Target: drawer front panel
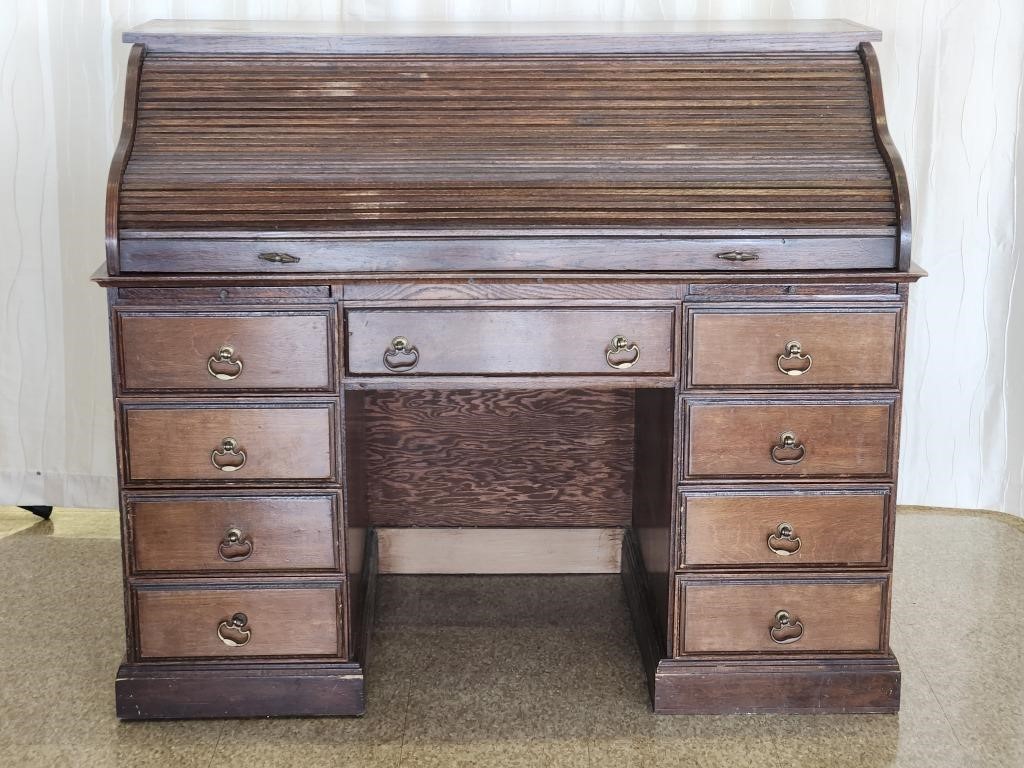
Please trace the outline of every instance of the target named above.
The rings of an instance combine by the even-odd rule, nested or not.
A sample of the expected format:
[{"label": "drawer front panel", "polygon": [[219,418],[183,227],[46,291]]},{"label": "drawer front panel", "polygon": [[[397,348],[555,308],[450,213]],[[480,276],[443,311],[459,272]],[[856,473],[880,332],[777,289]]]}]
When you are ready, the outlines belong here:
[{"label": "drawer front panel", "polygon": [[[636,310],[616,309],[426,310],[354,310],[347,312],[349,371],[358,375],[430,374],[453,375],[554,375],[671,375],[673,371],[675,310],[670,308]],[[405,338],[413,350],[395,351],[391,340]],[[613,351],[614,338],[622,337],[619,351]]]},{"label": "drawer front panel", "polygon": [[677,654],[765,652],[785,653],[816,652],[878,652],[882,650],[882,628],[887,581],[883,576],[868,579],[827,582],[775,581],[698,582],[678,579],[681,631],[677,643]]},{"label": "drawer front panel", "polygon": [[192,390],[331,390],[334,385],[331,310],[299,312],[194,312],[184,313],[119,311],[118,322],[123,387],[125,391]]},{"label": "drawer front panel", "polygon": [[309,480],[334,480],[334,428],[335,408],[332,402],[308,407],[289,406],[259,407],[125,407],[124,416],[129,481],[162,480],[239,482],[304,479]]},{"label": "drawer front panel", "polygon": [[341,586],[319,586],[306,588],[183,589],[159,588],[141,588],[136,591],[139,654],[142,659],[204,657],[301,656],[339,656]]},{"label": "drawer front panel", "polygon": [[126,499],[130,512],[135,572],[230,572],[340,569],[335,523],[340,503],[338,494],[304,496],[147,497],[137,496]]},{"label": "drawer front panel", "polygon": [[889,492],[881,490],[871,493],[816,493],[684,494],[684,501],[680,567],[706,566],[763,565],[786,567],[805,565],[868,565],[880,567],[886,562],[886,550]]},{"label": "drawer front panel", "polygon": [[746,401],[689,401],[687,405],[685,473],[690,478],[763,477],[835,478],[856,477],[883,477],[889,474],[895,402],[855,402],[834,400],[818,402],[761,403]]},{"label": "drawer front panel", "polygon": [[690,310],[688,315],[691,359],[688,380],[690,387],[774,387],[858,385],[892,387],[896,385],[899,309],[808,311],[771,311],[748,309],[715,310],[711,307]]}]

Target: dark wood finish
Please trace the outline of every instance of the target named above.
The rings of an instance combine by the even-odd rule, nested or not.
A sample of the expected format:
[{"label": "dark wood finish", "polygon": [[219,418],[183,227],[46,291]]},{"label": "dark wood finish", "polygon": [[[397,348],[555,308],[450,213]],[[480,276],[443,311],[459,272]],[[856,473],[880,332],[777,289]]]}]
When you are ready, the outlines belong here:
[{"label": "dark wood finish", "polygon": [[[883,650],[885,607],[888,591],[887,577],[877,575],[854,578],[766,578],[700,580],[677,577],[678,618],[680,626],[676,636],[675,655],[710,653],[792,653],[848,651],[861,652],[879,652]],[[793,642],[782,645],[772,640],[770,633],[776,613],[784,610],[803,623],[803,634]],[[787,639],[791,636],[783,633],[778,636]]]},{"label": "dark wood finish", "polygon": [[[305,311],[275,309],[271,311],[147,311],[125,310],[116,312],[123,391],[128,393],[155,391],[334,390],[335,369],[333,309]],[[226,362],[216,358],[223,347],[231,347],[232,355]],[[209,371],[235,377],[221,380]]]},{"label": "dark wood finish", "polygon": [[826,660],[820,662],[751,660],[741,661],[725,660],[703,661],[663,660],[658,666],[654,691],[654,710],[661,714],[835,714],[896,713],[900,706],[901,673],[895,658]]},{"label": "dark wood finish", "polygon": [[[839,399],[773,401],[749,398],[744,400],[686,400],[686,425],[685,472],[688,478],[844,478],[848,477],[887,478],[892,472],[892,443],[896,405],[892,397],[873,401]],[[772,460],[773,450],[782,445],[781,434],[791,432],[804,450],[803,459],[794,464],[781,464]],[[795,450],[776,450],[777,458],[794,461],[800,454],[799,447]]]},{"label": "dark wood finish", "polygon": [[[131,58],[122,135],[107,187],[107,268],[93,278],[108,289],[124,550],[127,653],[117,684],[118,715],[127,718],[359,714],[373,618],[378,526],[537,526],[532,542],[563,526],[623,527],[622,573],[656,712],[884,712],[899,708],[899,668],[888,650],[892,525],[908,286],[924,274],[910,263],[910,214],[904,169],[888,133],[870,31],[845,21],[747,24],[709,22],[569,28],[323,26],[147,25]],[[771,643],[769,607],[784,600],[808,634],[793,644]],[[215,636],[242,602],[260,643],[235,648]],[[384,352],[399,334],[417,347],[417,368],[398,374],[383,367]],[[614,335],[639,342],[641,357],[633,368],[611,368],[603,357]],[[214,379],[205,367],[223,344],[246,363],[238,379]],[[777,371],[787,341],[798,341],[814,363],[803,377]],[[247,455],[244,468],[224,473],[210,462],[227,436]],[[797,463],[772,463],[770,449],[790,429],[806,455]],[[801,541],[795,555],[773,554],[766,539],[785,521]],[[456,561],[468,547],[448,549],[438,531],[420,539]],[[439,552],[419,550],[418,560],[437,564]]]},{"label": "dark wood finish", "polygon": [[[393,373],[397,376],[440,375],[516,375],[545,374],[635,375],[654,374],[669,375],[673,372],[676,311],[672,308],[633,310],[614,308],[593,309],[484,309],[350,310],[346,312],[347,341],[346,346],[347,367],[350,375],[390,375],[384,359],[395,337],[405,337],[419,351],[415,366]],[[613,337],[621,335],[639,347],[639,356],[631,349],[607,356]],[[393,365],[408,365],[412,357],[393,355]],[[610,363],[627,364],[636,361],[631,367],[618,369]]]},{"label": "dark wood finish", "polygon": [[[896,386],[898,330],[901,326],[900,307],[786,306],[710,305],[691,309],[686,318],[691,361],[687,381],[689,387],[718,389],[865,386],[890,388]],[[790,356],[786,346],[794,341],[800,344],[800,357]],[[797,375],[787,374],[784,370],[803,371]]]},{"label": "dark wood finish", "polygon": [[125,93],[121,131],[119,141],[112,158],[106,187],[105,208],[105,233],[106,267],[108,274],[115,275],[119,273],[119,221],[120,199],[125,171],[134,147],[136,132],[138,103],[143,62],[147,48],[141,44],[134,44],[129,55],[125,84]]},{"label": "dark wood finish", "polygon": [[[208,658],[239,658],[259,656],[344,656],[344,634],[340,627],[342,596],[340,585],[300,586],[282,584],[251,589],[214,587],[200,589],[176,588],[168,586],[136,588],[135,597],[139,637],[139,659]],[[244,630],[251,632],[249,643],[229,647],[218,635],[218,627],[240,612],[249,618]],[[228,639],[241,639],[244,635],[223,630]]]},{"label": "dark wood finish", "polygon": [[889,131],[882,92],[880,67],[873,46],[870,42],[863,42],[858,49],[866,71],[872,114],[872,123],[879,150],[889,170],[892,180],[900,225],[898,235],[896,265],[899,270],[909,270],[912,263],[911,197],[905,167]]},{"label": "dark wood finish", "polygon": [[[260,403],[216,406],[196,403],[123,404],[124,437],[127,459],[125,481],[135,483],[153,480],[229,484],[263,481],[315,480],[330,481],[336,477],[335,421],[337,404],[329,402]],[[238,440],[237,451],[246,453],[245,463],[238,470],[225,472],[213,464],[210,453],[221,450],[225,438]],[[239,466],[239,459],[226,455],[221,462]]]},{"label": "dark wood finish", "polygon": [[573,22],[515,23],[406,23],[346,21],[342,23],[290,21],[150,21],[123,34],[124,42],[139,42],[156,51],[225,53],[378,54],[427,54],[434,53],[518,55],[522,54],[669,53],[808,51],[854,50],[861,41],[881,40],[880,31],[842,19],[741,21]]},{"label": "dark wood finish", "polygon": [[370,524],[380,526],[619,526],[631,524],[634,427],[632,391],[555,390],[499,391],[462,390],[448,391],[427,390],[404,392],[377,391],[364,394],[359,441],[360,469]]},{"label": "dark wood finish", "polygon": [[[707,567],[764,566],[787,568],[806,566],[859,566],[884,567],[888,561],[888,535],[891,518],[891,493],[887,487],[865,490],[858,487],[828,490],[797,491],[759,490],[739,492],[725,489],[714,492],[687,491],[683,494],[679,568]],[[792,525],[793,535],[779,538],[778,527],[785,524]]]},{"label": "dark wood finish", "polygon": [[[344,548],[339,541],[341,505],[337,492],[315,495],[228,495],[202,496],[131,495],[125,501],[130,519],[134,572],[140,574],[166,572],[216,572],[233,573],[253,571],[341,571]],[[242,537],[236,544],[227,539],[227,531],[240,530]]]},{"label": "dark wood finish", "polygon": [[354,663],[326,663],[321,660],[313,663],[279,663],[275,662],[216,664],[196,662],[171,666],[160,664],[123,664],[118,671],[115,683],[116,713],[118,718],[128,720],[219,718],[247,718],[362,715],[365,711],[364,668]]}]

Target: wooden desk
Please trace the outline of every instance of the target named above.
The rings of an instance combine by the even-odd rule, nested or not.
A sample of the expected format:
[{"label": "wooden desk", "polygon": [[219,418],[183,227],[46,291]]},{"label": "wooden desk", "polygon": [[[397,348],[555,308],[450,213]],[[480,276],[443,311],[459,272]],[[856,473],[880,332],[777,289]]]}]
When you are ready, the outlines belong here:
[{"label": "wooden desk", "polygon": [[836,22],[634,25],[566,30],[506,26],[401,28],[152,23],[132,32],[124,126],[108,187],[107,264],[96,277],[109,296],[124,547],[128,655],[117,676],[117,710],[121,718],[360,714],[377,572],[621,570],[656,712],[892,712],[899,708],[899,667],[889,648],[893,518],[908,285],[923,274],[911,265],[906,176],[886,130],[872,30]]}]

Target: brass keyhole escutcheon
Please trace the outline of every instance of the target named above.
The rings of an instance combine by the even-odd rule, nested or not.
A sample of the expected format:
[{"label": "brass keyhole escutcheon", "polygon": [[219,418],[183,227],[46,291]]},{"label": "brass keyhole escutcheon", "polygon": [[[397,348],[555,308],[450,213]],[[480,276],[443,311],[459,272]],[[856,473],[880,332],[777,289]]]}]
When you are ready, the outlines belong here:
[{"label": "brass keyhole escutcheon", "polygon": [[253,543],[239,528],[233,527],[225,531],[223,538],[218,547],[218,554],[222,560],[233,563],[247,560],[253,553]]},{"label": "brass keyhole escutcheon", "polygon": [[797,536],[793,525],[787,522],[782,522],[777,527],[775,531],[769,534],[767,541],[768,548],[774,553],[781,556],[790,556],[795,554],[800,550],[801,544],[801,539]]},{"label": "brass keyhole escutcheon", "polygon": [[211,453],[211,463],[218,469],[224,472],[233,472],[242,469],[245,465],[247,458],[245,451],[240,449],[237,440],[231,437],[227,437],[222,440],[220,448],[214,449]]},{"label": "brass keyhole escutcheon", "polygon": [[812,357],[808,354],[803,353],[802,346],[799,341],[789,341],[785,345],[783,354],[779,355],[777,365],[780,372],[789,376],[801,376],[810,370],[813,362]]},{"label": "brass keyhole escutcheon", "polygon": [[770,454],[773,462],[780,465],[794,465],[799,463],[806,457],[806,450],[804,445],[798,441],[796,435],[790,431],[786,431],[780,435],[777,443],[772,446]]},{"label": "brass keyhole escutcheon", "polygon": [[207,368],[210,375],[219,380],[228,381],[236,379],[241,375],[243,368],[243,360],[234,358],[235,351],[231,346],[225,345],[220,348],[217,353],[209,358]]},{"label": "brass keyhole escutcheon", "polygon": [[[636,342],[630,341],[624,335],[617,335],[612,338],[606,352],[606,361],[609,366],[616,369],[627,369],[632,367],[638,362],[640,355],[640,347]],[[624,354],[631,354],[631,358],[622,360],[613,360],[613,356]]]},{"label": "brass keyhole escutcheon", "polygon": [[230,619],[220,622],[217,628],[217,634],[220,640],[226,645],[230,647],[242,647],[248,644],[252,637],[252,630],[247,627],[248,623],[248,617],[243,613],[238,613],[234,614]]},{"label": "brass keyhole escutcheon", "polygon": [[389,347],[383,354],[383,364],[390,371],[400,373],[412,370],[418,364],[419,356],[418,349],[410,343],[406,337],[398,336],[391,340]]},{"label": "brass keyhole escutcheon", "polygon": [[794,643],[800,640],[804,633],[804,626],[800,620],[792,616],[789,611],[779,610],[775,615],[769,630],[769,635],[772,642],[781,645]]}]

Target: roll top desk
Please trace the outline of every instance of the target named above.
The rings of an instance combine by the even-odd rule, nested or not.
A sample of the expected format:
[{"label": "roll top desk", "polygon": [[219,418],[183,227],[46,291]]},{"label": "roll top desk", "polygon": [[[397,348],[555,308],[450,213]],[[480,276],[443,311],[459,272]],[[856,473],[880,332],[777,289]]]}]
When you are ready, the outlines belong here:
[{"label": "roll top desk", "polygon": [[108,182],[107,262],[95,279],[108,290],[124,553],[127,655],[115,682],[120,718],[361,714],[381,535],[404,529],[568,532],[601,529],[613,537],[655,711],[667,713],[790,712],[893,712],[899,707],[900,671],[889,645],[893,520],[908,286],[923,274],[910,262],[910,217],[905,173],[886,128],[873,31],[842,20],[732,25],[672,23],[581,28],[421,27],[152,22],[131,32],[124,123]]}]

